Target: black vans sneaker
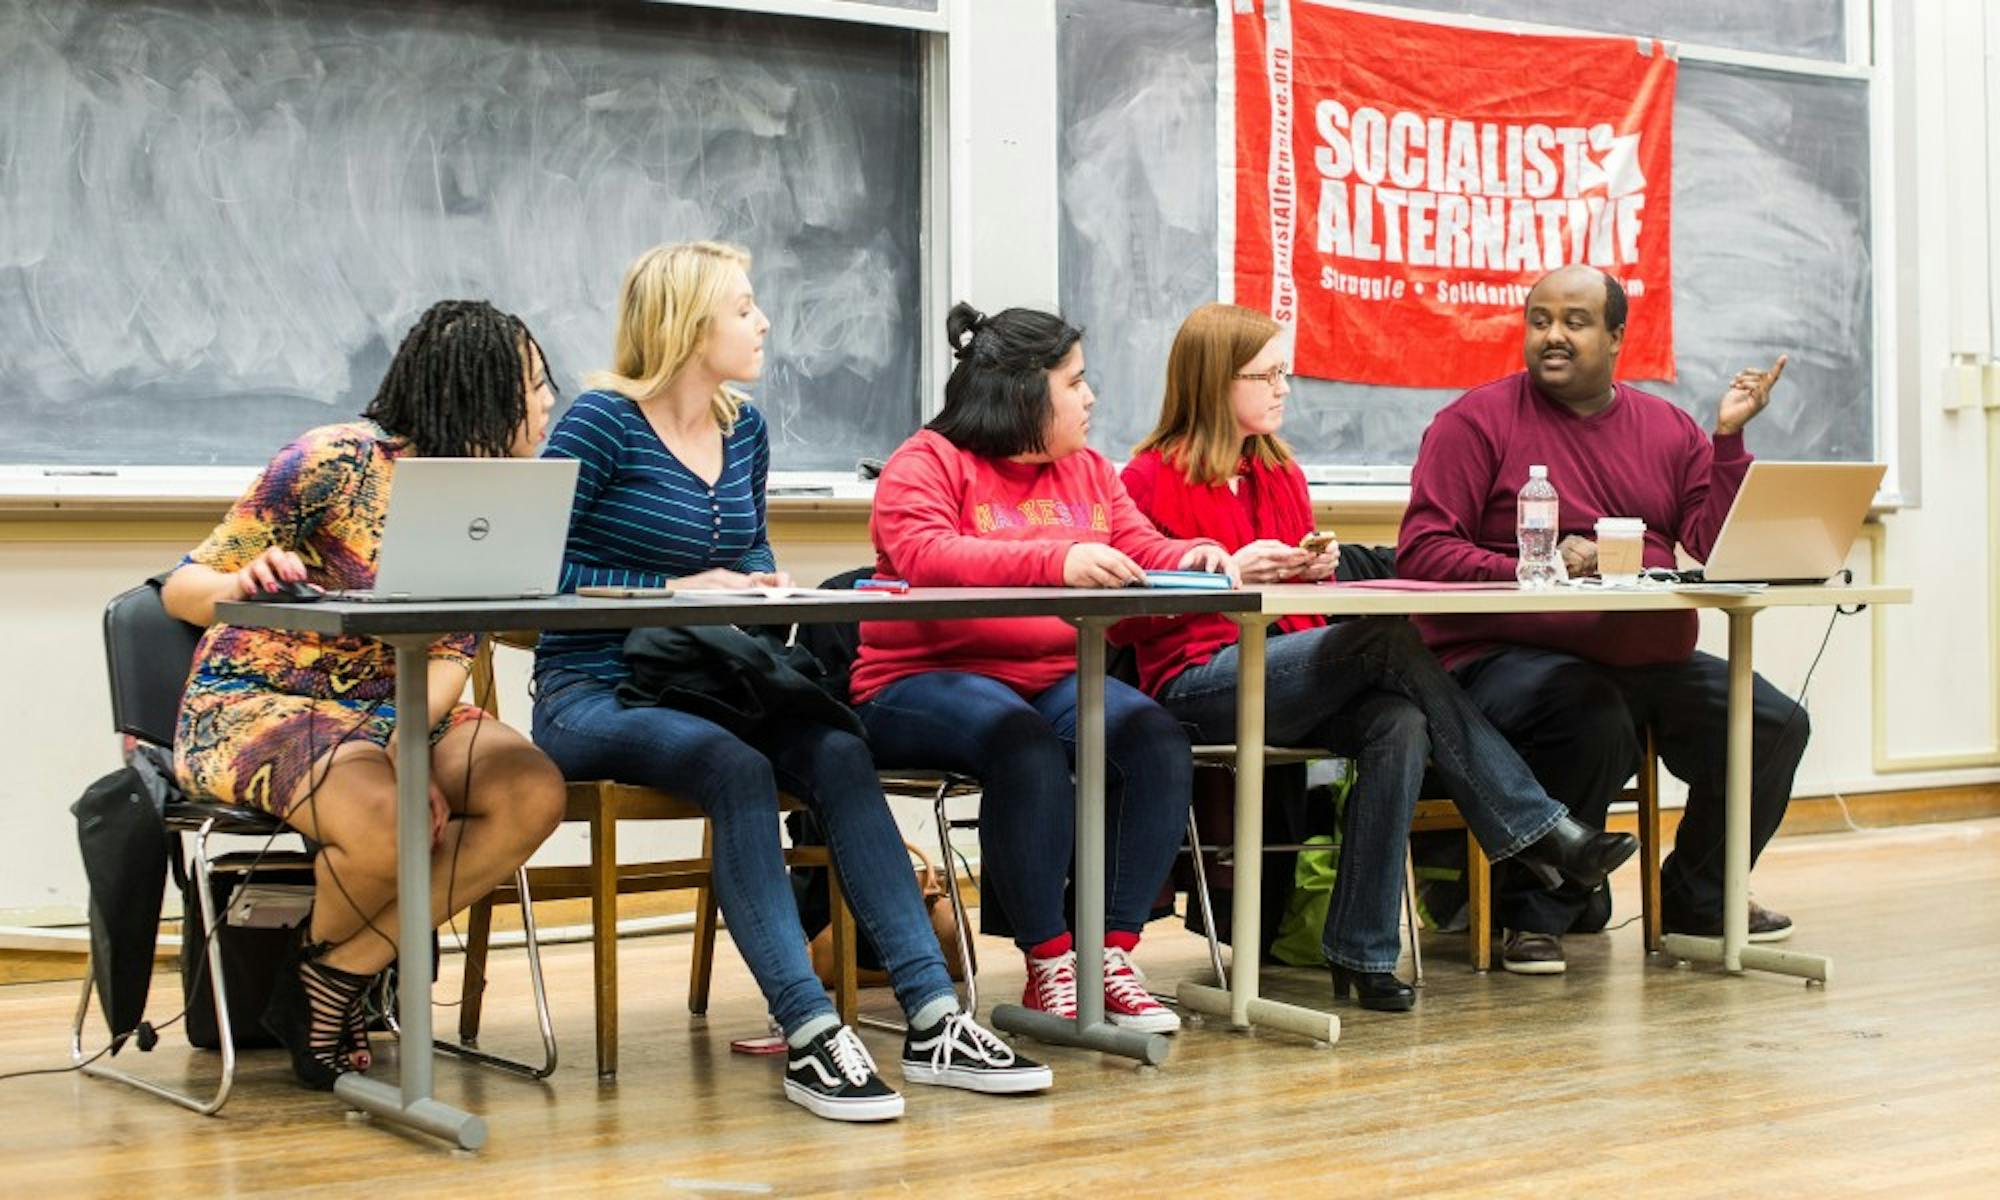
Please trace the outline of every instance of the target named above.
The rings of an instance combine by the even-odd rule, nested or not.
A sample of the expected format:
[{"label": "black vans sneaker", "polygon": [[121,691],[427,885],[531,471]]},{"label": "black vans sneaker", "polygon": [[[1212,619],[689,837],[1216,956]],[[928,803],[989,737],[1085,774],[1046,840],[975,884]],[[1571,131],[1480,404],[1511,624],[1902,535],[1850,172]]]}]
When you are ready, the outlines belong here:
[{"label": "black vans sneaker", "polygon": [[788,1098],[822,1118],[845,1121],[879,1121],[901,1117],[904,1107],[903,1098],[882,1081],[870,1053],[851,1028],[843,1024],[821,1033],[802,1048],[789,1049],[784,1086]]},{"label": "black vans sneaker", "polygon": [[902,1075],[907,1083],[954,1087],[990,1094],[1033,1092],[1052,1087],[1051,1069],[1021,1055],[976,1022],[970,1014],[956,1011],[928,1029],[908,1031],[901,1056]]}]

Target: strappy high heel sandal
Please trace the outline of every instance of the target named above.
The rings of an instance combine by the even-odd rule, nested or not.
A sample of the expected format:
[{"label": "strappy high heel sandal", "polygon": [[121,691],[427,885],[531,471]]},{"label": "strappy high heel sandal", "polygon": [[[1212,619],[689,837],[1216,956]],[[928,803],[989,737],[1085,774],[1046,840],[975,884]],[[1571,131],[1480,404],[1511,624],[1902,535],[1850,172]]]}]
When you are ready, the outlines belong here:
[{"label": "strappy high heel sandal", "polygon": [[303,928],[300,941],[279,974],[260,1024],[288,1049],[296,1077],[303,1086],[316,1090],[331,1090],[338,1076],[353,1069],[348,1042],[353,1018],[372,977],[345,971],[318,961],[331,948],[325,943],[313,943]]},{"label": "strappy high heel sandal", "polygon": [[381,978],[379,974],[369,977],[360,1001],[350,1010],[341,1040],[341,1053],[353,1071],[366,1073],[372,1065],[372,1044],[369,1037],[369,1025],[373,1016],[366,1001],[367,994],[378,989]]}]

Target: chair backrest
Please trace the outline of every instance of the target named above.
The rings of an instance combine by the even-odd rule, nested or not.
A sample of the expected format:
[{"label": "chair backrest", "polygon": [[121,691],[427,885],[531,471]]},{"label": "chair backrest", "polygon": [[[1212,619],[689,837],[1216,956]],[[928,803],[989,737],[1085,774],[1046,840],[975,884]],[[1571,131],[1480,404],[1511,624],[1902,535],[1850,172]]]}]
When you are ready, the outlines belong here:
[{"label": "chair backrest", "polygon": [[[795,628],[796,643],[803,647],[820,663],[826,674],[821,686],[843,703],[849,703],[849,675],[860,648],[859,622],[802,624]],[[819,582],[820,589],[851,590],[859,580],[873,577],[875,570],[873,564],[846,571]]]},{"label": "chair backrest", "polygon": [[1395,578],[1395,547],[1362,545],[1341,543],[1336,578],[1343,582]]},{"label": "chair backrest", "polygon": [[115,597],[105,608],[104,629],[114,728],[118,731],[164,747],[172,744],[180,700],[202,630],[176,619],[165,611],[157,582],[149,580]]}]

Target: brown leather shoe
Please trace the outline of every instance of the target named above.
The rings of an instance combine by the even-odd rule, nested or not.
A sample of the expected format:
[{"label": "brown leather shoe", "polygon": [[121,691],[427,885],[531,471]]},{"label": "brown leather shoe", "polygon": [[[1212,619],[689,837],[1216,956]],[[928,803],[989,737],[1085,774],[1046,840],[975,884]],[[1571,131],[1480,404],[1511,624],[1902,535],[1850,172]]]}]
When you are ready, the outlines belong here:
[{"label": "brown leather shoe", "polygon": [[[1793,933],[1793,922],[1788,916],[1765,908],[1753,900],[1748,902],[1748,940],[1756,944],[1787,940]],[[1719,917],[1709,922],[1680,922],[1667,915],[1663,920],[1664,932],[1716,938],[1722,937]]]},{"label": "brown leather shoe", "polygon": [[1557,935],[1531,931],[1506,930],[1503,937],[1502,968],[1511,973],[1534,975],[1560,974],[1566,972],[1566,962],[1560,939]]}]

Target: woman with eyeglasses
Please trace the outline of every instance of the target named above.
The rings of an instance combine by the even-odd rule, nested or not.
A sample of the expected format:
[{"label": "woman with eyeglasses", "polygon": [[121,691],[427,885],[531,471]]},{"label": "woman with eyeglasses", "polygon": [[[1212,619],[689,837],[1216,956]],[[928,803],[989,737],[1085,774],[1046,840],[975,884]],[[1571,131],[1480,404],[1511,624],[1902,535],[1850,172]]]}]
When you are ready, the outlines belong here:
[{"label": "woman with eyeglasses", "polygon": [[[1434,763],[1489,858],[1514,860],[1548,880],[1593,888],[1637,849],[1630,835],[1597,833],[1575,822],[1465,697],[1403,618],[1373,618],[1330,624],[1315,616],[1284,617],[1268,646],[1265,677],[1268,736],[1275,744],[1318,747],[1355,760],[1356,780],[1343,812],[1340,860],[1322,939],[1337,999],[1352,992],[1364,1008],[1406,1012],[1415,993],[1394,974],[1400,950],[1397,918],[1408,832],[1427,763]],[[1262,312],[1212,303],[1188,316],[1171,349],[1161,418],[1121,475],[1134,502],[1171,538],[1211,538],[1229,549],[1245,584],[1324,581],[1335,575],[1338,545],[1317,538],[1304,474],[1278,433],[1289,388],[1281,326]],[[1147,622],[1137,650],[1142,686],[1202,741],[1225,742],[1235,738],[1238,627],[1224,616],[1202,615]]]}]

